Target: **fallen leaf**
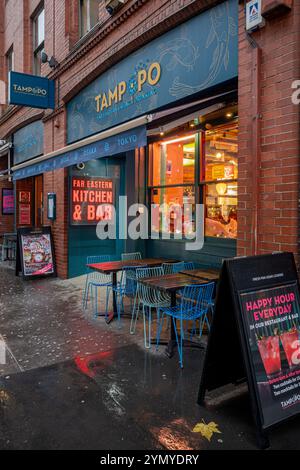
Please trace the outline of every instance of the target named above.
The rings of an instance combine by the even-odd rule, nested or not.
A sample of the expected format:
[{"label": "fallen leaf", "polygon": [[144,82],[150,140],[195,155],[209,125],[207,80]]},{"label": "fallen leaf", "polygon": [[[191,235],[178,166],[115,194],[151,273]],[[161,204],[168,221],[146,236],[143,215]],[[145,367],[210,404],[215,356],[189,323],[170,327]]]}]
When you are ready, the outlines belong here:
[{"label": "fallen leaf", "polygon": [[207,425],[203,419],[201,423],[196,424],[196,425],[193,430],[194,433],[199,433],[204,437],[210,442],[213,435],[215,433],[221,434],[221,432],[218,428],[218,426],[215,422],[211,422]]}]

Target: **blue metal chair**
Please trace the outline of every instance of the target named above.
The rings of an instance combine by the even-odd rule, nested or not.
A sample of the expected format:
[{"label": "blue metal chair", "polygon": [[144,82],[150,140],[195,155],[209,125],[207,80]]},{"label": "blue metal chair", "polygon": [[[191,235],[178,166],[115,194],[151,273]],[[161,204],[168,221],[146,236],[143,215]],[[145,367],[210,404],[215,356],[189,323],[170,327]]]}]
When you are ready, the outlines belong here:
[{"label": "blue metal chair", "polygon": [[[143,268],[137,268],[137,289],[132,314],[130,329],[130,334],[134,334],[136,329],[136,324],[140,308],[142,307],[144,327],[144,340],[145,348],[150,349],[151,345],[151,335],[152,313],[152,308],[157,310],[170,304],[170,296],[167,294],[152,288],[138,281],[142,278],[157,277],[163,276],[164,272],[162,266],[161,267]],[[147,332],[147,320],[148,322],[148,335]]]},{"label": "blue metal chair", "polygon": [[[112,284],[110,276],[100,273],[89,268],[87,268],[87,272],[85,286],[83,293],[83,309],[86,309],[90,293],[91,295],[94,314],[96,318],[98,315],[98,296],[98,289],[102,287],[106,287],[106,306],[105,315],[107,315],[108,308],[109,294],[109,288]],[[110,261],[110,255],[99,255],[97,256],[88,256],[85,264],[94,264],[108,262]]]},{"label": "blue metal chair", "polygon": [[184,264],[186,264],[182,261],[183,262],[171,263],[163,263],[162,266],[163,270],[163,274],[174,274],[178,273],[183,270],[184,270]]},{"label": "blue metal chair", "polygon": [[139,260],[143,257],[142,256],[140,252],[134,252],[130,253],[125,253],[121,254],[121,257],[122,261],[135,260]]},{"label": "blue metal chair", "polygon": [[192,270],[196,269],[196,263],[192,262],[185,262],[184,265],[184,270]]},{"label": "blue metal chair", "polygon": [[[182,292],[179,305],[172,307],[159,308],[158,317],[160,318],[160,322],[157,334],[157,348],[159,343],[165,315],[171,317],[173,322],[178,349],[180,366],[183,367],[183,357],[184,321],[193,321],[195,326],[196,319],[204,318],[208,311],[210,305],[212,301],[212,297],[214,289],[214,282],[197,285],[190,285],[185,287]],[[180,324],[180,338],[178,337],[176,320],[179,320]],[[190,336],[192,337],[194,332],[194,327]]]},{"label": "blue metal chair", "polygon": [[122,268],[121,277],[120,281],[118,282],[116,286],[112,288],[116,295],[118,315],[118,319],[120,323],[121,317],[121,308],[124,312],[124,296],[130,298],[131,302],[131,310],[133,305],[133,300],[135,299],[137,288],[137,269],[142,267],[140,266],[126,266]]}]

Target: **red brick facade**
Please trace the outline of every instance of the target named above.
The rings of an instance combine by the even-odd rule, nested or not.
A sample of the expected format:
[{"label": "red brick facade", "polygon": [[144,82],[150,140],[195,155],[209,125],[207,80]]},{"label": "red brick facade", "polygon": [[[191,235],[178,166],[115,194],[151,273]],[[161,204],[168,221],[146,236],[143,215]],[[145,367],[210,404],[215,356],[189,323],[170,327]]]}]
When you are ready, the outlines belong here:
[{"label": "red brick facade", "polygon": [[[240,2],[239,47],[239,212],[238,255],[284,250],[293,251],[298,257],[299,141],[299,107],[291,103],[291,82],[300,77],[300,0],[294,0],[291,12],[277,18],[267,20],[264,28],[251,35],[260,50],[254,47],[245,32],[244,4]],[[42,74],[56,80],[56,88],[60,90],[56,97],[57,109],[53,112],[23,108],[2,106],[0,117],[0,137],[7,138],[19,128],[38,118],[43,118],[45,133],[44,154],[59,149],[66,145],[66,118],[65,105],[76,93],[104,71],[141,46],[187,19],[220,2],[208,0],[128,0],[120,10],[110,17],[101,3],[99,10],[99,24],[83,38],[79,40],[78,0],[45,2],[45,49],[49,57],[54,55],[60,66],[52,72],[47,63],[42,66]],[[0,80],[6,80],[6,53],[13,45],[15,53],[15,70],[30,73],[32,69],[32,17],[41,3],[35,0],[0,0]],[[67,226],[68,212],[67,189],[67,170],[61,170],[44,174],[44,208],[48,192],[57,192],[57,220],[52,223],[58,262],[58,272],[61,277],[67,277]],[[44,210],[44,224],[49,223]]]}]

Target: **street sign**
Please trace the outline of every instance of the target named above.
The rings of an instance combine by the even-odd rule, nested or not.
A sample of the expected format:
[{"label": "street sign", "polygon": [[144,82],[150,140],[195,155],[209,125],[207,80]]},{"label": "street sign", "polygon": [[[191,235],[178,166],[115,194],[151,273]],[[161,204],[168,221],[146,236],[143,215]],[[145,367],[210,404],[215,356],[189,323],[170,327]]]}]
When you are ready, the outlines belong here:
[{"label": "street sign", "polygon": [[213,319],[199,392],[199,404],[203,403],[206,391],[220,387],[226,384],[247,381],[252,404],[253,416],[258,429],[259,445],[262,448],[268,447],[268,437],[266,432],[279,423],[300,413],[300,298],[298,277],[292,253],[277,253],[277,254],[227,260],[223,264],[217,295],[215,313]]},{"label": "street sign", "polygon": [[43,77],[19,73],[11,71],[9,74],[9,104],[24,106],[34,108],[49,109],[47,108],[55,109],[55,81]]},{"label": "street sign", "polygon": [[261,14],[261,0],[252,0],[246,3],[246,30],[249,31],[253,30],[259,27],[263,22],[263,18]]}]

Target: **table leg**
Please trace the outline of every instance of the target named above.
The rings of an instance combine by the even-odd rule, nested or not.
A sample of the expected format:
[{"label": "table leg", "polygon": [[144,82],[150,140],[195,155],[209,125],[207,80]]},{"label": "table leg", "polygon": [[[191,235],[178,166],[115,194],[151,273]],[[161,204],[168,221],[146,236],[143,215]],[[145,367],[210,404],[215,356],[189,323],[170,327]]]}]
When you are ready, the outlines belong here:
[{"label": "table leg", "polygon": [[117,273],[115,272],[113,273],[112,274],[112,284],[113,290],[112,288],[113,302],[113,311],[108,314],[108,319],[107,317],[106,322],[107,324],[112,323],[110,322],[114,320],[114,318],[118,317],[117,304],[117,300],[116,296],[115,287],[117,287]]},{"label": "table leg", "polygon": [[[167,345],[167,347],[165,351],[166,355],[170,358],[172,358],[174,354],[174,348],[176,348],[177,347],[175,329],[173,320],[171,317],[171,326],[170,328],[171,332],[171,336],[169,341]],[[175,307],[176,305],[176,291],[172,292],[171,293],[171,307]],[[176,324],[176,319],[175,322]]]}]

